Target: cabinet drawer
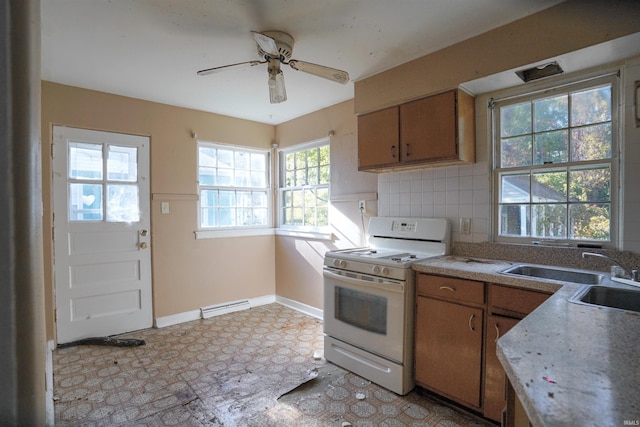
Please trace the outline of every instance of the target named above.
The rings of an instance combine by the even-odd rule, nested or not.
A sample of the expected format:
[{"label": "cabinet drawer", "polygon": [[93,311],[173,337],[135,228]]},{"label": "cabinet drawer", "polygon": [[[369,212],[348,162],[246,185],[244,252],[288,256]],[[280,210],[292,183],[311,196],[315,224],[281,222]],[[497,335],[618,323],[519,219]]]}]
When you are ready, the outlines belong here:
[{"label": "cabinet drawer", "polygon": [[514,314],[520,314],[521,318],[526,316],[541,304],[548,299],[550,295],[546,293],[508,287],[491,284],[489,287],[489,303],[490,309],[499,311],[504,310]]},{"label": "cabinet drawer", "polygon": [[432,296],[449,299],[449,300],[480,304],[484,304],[485,300],[484,293],[484,283],[476,281],[440,276],[435,276],[423,274],[418,274],[417,281],[417,291],[419,295]]}]

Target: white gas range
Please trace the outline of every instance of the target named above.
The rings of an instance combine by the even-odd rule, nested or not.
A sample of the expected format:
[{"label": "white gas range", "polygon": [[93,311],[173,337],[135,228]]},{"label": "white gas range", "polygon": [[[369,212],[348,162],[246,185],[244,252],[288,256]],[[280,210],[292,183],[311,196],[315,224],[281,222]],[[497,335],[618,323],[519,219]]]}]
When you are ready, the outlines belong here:
[{"label": "white gas range", "polygon": [[446,219],[373,217],[369,220],[369,247],[326,252],[324,266],[324,312],[325,358],[398,394],[405,394],[414,387],[413,370],[414,275],[411,269],[411,263],[424,259],[448,254],[450,247],[450,225]]}]

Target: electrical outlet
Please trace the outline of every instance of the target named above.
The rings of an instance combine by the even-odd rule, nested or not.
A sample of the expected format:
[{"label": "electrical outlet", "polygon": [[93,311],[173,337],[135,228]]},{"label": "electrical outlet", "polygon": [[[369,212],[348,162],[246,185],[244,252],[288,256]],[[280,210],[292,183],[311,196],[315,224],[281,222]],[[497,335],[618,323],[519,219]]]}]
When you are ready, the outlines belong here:
[{"label": "electrical outlet", "polygon": [[467,235],[471,233],[471,218],[460,218],[460,234],[462,234]]},{"label": "electrical outlet", "polygon": [[161,213],[164,214],[168,214],[169,212],[169,202],[161,202]]},{"label": "electrical outlet", "polygon": [[364,213],[366,210],[366,200],[359,200],[358,204],[358,208],[361,213]]}]

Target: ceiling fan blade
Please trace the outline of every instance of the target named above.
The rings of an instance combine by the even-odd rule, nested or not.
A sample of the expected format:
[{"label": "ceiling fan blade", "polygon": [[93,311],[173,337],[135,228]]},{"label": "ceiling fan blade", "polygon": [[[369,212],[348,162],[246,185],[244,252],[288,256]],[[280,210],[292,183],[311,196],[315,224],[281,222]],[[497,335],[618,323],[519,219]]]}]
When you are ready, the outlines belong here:
[{"label": "ceiling fan blade", "polygon": [[307,62],[295,60],[290,60],[288,63],[293,69],[319,76],[338,83],[345,84],[349,81],[349,76],[347,72],[342,70],[332,68]]},{"label": "ceiling fan blade", "polygon": [[254,66],[262,64],[268,61],[262,61],[254,60],[250,61],[232,64],[201,70],[197,72],[197,75],[203,76],[231,69],[247,67],[248,66]]},{"label": "ceiling fan blade", "polygon": [[255,31],[251,31],[255,40],[262,50],[269,55],[278,58],[280,55],[278,48],[274,39],[264,34]]}]

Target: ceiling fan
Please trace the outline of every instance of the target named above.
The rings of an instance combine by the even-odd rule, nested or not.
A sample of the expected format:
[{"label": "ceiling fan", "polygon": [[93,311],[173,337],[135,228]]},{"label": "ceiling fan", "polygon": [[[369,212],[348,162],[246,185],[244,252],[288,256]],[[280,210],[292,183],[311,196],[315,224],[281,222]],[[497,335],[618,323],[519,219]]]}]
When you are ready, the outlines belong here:
[{"label": "ceiling fan", "polygon": [[345,84],[350,80],[347,72],[337,69],[302,61],[291,59],[294,43],[293,37],[282,31],[271,31],[259,32],[251,31],[257,45],[258,54],[265,60],[255,60],[215,67],[198,71],[197,75],[202,76],[222,71],[248,66],[254,66],[267,63],[268,71],[268,84],[271,103],[281,103],[287,99],[284,83],[284,76],[280,68],[281,64],[289,65],[293,69],[315,75],[338,83]]}]

